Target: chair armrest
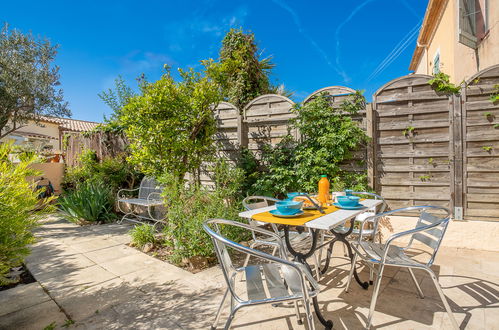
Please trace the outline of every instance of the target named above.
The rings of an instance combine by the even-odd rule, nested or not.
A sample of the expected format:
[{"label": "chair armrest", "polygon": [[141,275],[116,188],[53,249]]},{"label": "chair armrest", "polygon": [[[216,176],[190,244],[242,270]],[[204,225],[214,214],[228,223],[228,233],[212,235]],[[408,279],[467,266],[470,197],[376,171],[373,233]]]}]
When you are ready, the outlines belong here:
[{"label": "chair armrest", "polygon": [[120,195],[124,192],[132,192],[140,190],[138,189],[140,188],[136,188],[134,189],[122,189],[118,190],[117,194],[117,198],[119,199],[123,197]]},{"label": "chair armrest", "polygon": [[385,243],[383,247],[384,253],[382,257],[382,262],[384,262],[390,246],[392,242],[402,237],[415,234],[416,233],[424,232],[436,227],[449,220],[449,218],[444,218],[441,220],[436,222],[429,225],[421,226],[418,227],[413,229],[402,232],[396,233],[390,236]]}]

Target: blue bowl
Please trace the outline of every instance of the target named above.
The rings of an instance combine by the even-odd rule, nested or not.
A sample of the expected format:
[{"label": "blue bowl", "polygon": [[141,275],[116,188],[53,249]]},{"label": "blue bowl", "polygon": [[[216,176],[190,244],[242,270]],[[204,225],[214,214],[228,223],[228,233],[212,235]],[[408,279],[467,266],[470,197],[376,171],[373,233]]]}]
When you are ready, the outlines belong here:
[{"label": "blue bowl", "polygon": [[276,208],[280,213],[285,214],[294,214],[300,211],[303,204],[303,201],[283,201],[275,203],[276,207]]},{"label": "blue bowl", "polygon": [[338,196],[337,199],[338,203],[342,206],[352,207],[360,205],[359,204],[360,197],[356,196]]}]

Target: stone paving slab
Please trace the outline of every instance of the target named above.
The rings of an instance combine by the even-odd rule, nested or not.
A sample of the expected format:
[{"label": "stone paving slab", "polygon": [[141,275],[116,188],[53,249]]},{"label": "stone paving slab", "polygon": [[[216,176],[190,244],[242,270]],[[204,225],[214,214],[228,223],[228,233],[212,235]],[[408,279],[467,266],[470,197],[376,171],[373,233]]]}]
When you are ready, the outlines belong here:
[{"label": "stone paving slab", "polygon": [[52,324],[61,326],[64,325],[67,319],[64,313],[62,313],[57,305],[54,301],[50,300],[33,306],[16,311],[0,317],[0,329],[33,330],[40,330]]},{"label": "stone paving slab", "polygon": [[51,300],[51,299],[42,288],[39,283],[29,283],[31,284],[19,285],[11,289],[0,292],[0,317],[13,312],[17,311],[43,303]]}]

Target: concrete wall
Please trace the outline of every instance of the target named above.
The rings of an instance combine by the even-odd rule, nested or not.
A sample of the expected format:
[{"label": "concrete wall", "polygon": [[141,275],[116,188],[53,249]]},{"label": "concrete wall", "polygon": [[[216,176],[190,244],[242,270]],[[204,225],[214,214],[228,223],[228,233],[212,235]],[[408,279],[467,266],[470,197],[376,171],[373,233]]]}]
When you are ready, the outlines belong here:
[{"label": "concrete wall", "polygon": [[[442,246],[448,247],[494,251],[499,252],[499,240],[496,238],[499,237],[499,221],[457,220],[453,220],[449,225],[444,238],[442,242]],[[414,228],[417,221],[416,217],[407,217],[395,216],[390,218],[389,223],[392,228],[386,227],[382,228],[383,239],[388,238],[391,234],[407,230]]]},{"label": "concrete wall", "polygon": [[44,178],[48,179],[52,184],[55,190],[55,194],[59,195],[61,192],[61,183],[63,179],[64,173],[64,168],[65,164],[61,163],[37,163],[30,165],[30,167],[41,172],[39,176],[33,177],[27,177],[27,180],[31,180],[39,178],[40,176]]}]

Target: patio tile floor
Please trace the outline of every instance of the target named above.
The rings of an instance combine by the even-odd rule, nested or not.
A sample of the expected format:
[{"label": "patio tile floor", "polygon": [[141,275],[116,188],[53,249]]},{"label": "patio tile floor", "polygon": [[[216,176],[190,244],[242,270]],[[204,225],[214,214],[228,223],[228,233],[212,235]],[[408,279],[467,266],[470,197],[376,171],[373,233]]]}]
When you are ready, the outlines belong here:
[{"label": "patio tile floor", "polygon": [[[40,241],[33,246],[27,265],[39,282],[0,292],[0,329],[41,329],[55,321],[60,328],[68,318],[75,322],[70,328],[92,329],[209,329],[225,287],[223,277],[217,266],[195,274],[160,261],[127,246],[129,225],[121,224],[81,227],[66,222],[56,217],[49,217],[37,231]],[[499,257],[497,253],[443,247],[440,251],[433,268],[439,278],[459,324],[465,329],[499,329]],[[430,278],[420,271],[415,271],[426,298],[419,299],[406,270],[388,269],[384,276],[374,319],[374,328],[399,329],[450,329],[450,323]],[[319,302],[325,316],[334,322],[334,329],[360,329],[364,326],[372,291],[362,289],[353,282],[349,293],[344,292],[349,264],[341,249],[336,249],[333,261],[334,267],[320,280],[323,289],[319,295]],[[266,305],[244,309],[237,314],[233,323],[233,329],[305,329],[305,326],[297,324],[293,306],[286,304],[277,307]],[[368,271],[361,270],[361,278],[368,279]],[[223,326],[225,312],[219,325]],[[316,322],[317,330],[322,326]]]}]

